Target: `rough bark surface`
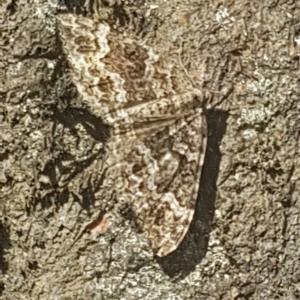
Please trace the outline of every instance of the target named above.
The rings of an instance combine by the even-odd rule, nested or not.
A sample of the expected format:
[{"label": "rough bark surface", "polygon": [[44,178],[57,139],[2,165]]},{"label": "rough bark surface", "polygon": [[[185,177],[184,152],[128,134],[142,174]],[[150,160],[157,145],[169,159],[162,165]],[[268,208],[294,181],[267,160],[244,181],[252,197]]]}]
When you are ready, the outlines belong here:
[{"label": "rough bark surface", "polygon": [[[253,1],[249,0],[217,1],[106,1],[91,3],[68,2],[60,5],[49,1],[33,3],[23,0],[16,1],[0,1],[0,218],[0,299],[209,299],[298,299],[300,295],[299,241],[300,237],[300,208],[299,109],[300,1]],[[177,66],[173,82],[183,93],[187,87],[179,78],[189,79],[189,85],[209,96],[204,104],[208,135],[207,147],[194,218],[187,234],[177,250],[163,258],[155,258],[146,235],[137,229],[134,211],[119,202],[113,187],[102,190],[106,174],[98,171],[107,154],[105,146],[112,136],[110,127],[85,104],[73,81],[57,28],[57,15],[67,9],[79,14],[83,13],[99,22],[105,22],[116,35],[142,40],[170,65]]]}]

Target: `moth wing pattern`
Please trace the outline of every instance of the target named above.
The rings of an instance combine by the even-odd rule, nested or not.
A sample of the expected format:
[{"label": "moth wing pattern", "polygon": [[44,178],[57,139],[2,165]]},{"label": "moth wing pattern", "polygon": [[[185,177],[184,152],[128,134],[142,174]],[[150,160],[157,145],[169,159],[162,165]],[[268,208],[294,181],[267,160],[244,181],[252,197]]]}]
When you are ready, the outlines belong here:
[{"label": "moth wing pattern", "polygon": [[157,256],[162,257],[174,251],[178,246],[186,234],[193,219],[200,181],[200,177],[206,148],[206,122],[201,110],[200,108],[192,114],[176,120],[154,132],[148,132],[130,139],[123,139],[122,143],[116,142],[110,145],[112,154],[116,145],[118,156],[112,156],[114,162],[111,169],[116,179],[117,194],[118,200],[129,204],[137,219],[136,222],[140,229],[146,233],[152,245],[153,250]]},{"label": "moth wing pattern", "polygon": [[193,217],[199,188],[200,178],[206,147],[206,122],[201,107],[201,97],[198,92],[188,90],[183,94],[179,94],[173,89],[169,70],[163,70],[157,66],[157,58],[149,48],[142,47],[135,40],[115,36],[111,33],[108,25],[97,23],[91,19],[71,14],[64,14],[57,17],[64,51],[69,64],[72,79],[83,101],[93,113],[100,117],[113,129],[113,133],[106,146],[108,155],[106,161],[108,181],[112,183],[117,195],[118,201],[128,203],[137,219],[136,223],[147,235],[157,256],[165,256],[175,250],[186,234]]},{"label": "moth wing pattern", "polygon": [[[63,49],[67,57],[70,67],[70,72],[79,94],[83,95],[83,100],[89,107],[92,112],[105,119],[107,115],[110,117],[106,122],[111,123],[112,117],[117,118],[118,111],[127,104],[130,105],[133,103],[144,103],[150,100],[162,97],[166,92],[166,85],[170,86],[169,74],[164,74],[164,71],[159,71],[159,66],[153,67],[158,57],[152,53],[151,49],[144,46],[140,46],[138,42],[128,37],[122,36],[118,36],[110,31],[110,27],[106,24],[99,23],[89,18],[68,13],[57,16],[59,32],[61,37]],[[166,78],[162,87],[161,85],[161,77]],[[125,117],[119,114],[119,119]],[[155,85],[155,89],[151,88]]]}]

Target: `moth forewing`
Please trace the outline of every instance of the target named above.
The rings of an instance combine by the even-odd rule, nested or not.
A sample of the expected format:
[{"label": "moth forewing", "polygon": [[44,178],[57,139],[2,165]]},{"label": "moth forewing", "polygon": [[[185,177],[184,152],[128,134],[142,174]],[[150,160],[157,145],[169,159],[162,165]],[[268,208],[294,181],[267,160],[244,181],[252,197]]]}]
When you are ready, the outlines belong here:
[{"label": "moth forewing", "polygon": [[[123,35],[111,31],[108,25],[98,23],[94,20],[81,16],[70,14],[58,15],[59,30],[65,55],[69,63],[71,77],[83,101],[93,113],[100,117],[112,128],[113,135],[106,144],[108,155],[105,162],[107,170],[108,182],[115,182],[114,188],[119,201],[125,201],[134,213],[137,225],[147,234],[156,255],[161,257],[170,253],[176,249],[186,234],[193,218],[199,188],[200,178],[206,147],[206,122],[201,107],[201,94],[187,88],[185,93],[178,92],[172,84],[172,79],[178,72],[173,74],[171,69],[162,69],[166,66],[150,47],[134,39],[125,39]],[[187,78],[183,85],[190,86],[190,82]]]}]

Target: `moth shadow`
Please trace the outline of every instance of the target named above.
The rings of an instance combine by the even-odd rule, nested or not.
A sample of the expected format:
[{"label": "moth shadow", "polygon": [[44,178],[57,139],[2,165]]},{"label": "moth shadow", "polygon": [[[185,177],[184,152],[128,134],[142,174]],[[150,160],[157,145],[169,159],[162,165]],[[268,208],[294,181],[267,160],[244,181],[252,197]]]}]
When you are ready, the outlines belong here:
[{"label": "moth shadow", "polygon": [[221,157],[219,145],[226,131],[226,122],[228,115],[226,112],[219,110],[208,110],[206,113],[208,133],[208,138],[205,159],[202,171],[198,196],[194,217],[189,230],[179,247],[172,253],[165,257],[157,259],[163,271],[174,281],[185,278],[189,273],[193,271],[206,255],[213,219],[216,195],[216,182],[218,177],[219,167]]},{"label": "moth shadow", "polygon": [[[42,209],[49,208],[52,204],[51,200],[54,194],[56,199],[56,205],[62,205],[69,201],[69,192],[68,185],[75,177],[86,169],[96,160],[101,159],[104,153],[102,148],[92,152],[92,148],[85,150],[85,154],[79,159],[71,153],[64,149],[60,144],[61,140],[64,139],[65,131],[67,128],[71,135],[76,141],[76,148],[81,148],[77,144],[83,137],[83,133],[78,132],[77,125],[80,124],[86,131],[85,136],[88,136],[92,140],[99,143],[105,144],[110,136],[110,127],[103,123],[101,119],[93,115],[84,109],[71,107],[62,110],[54,109],[52,118],[53,122],[52,135],[56,137],[57,141],[52,141],[48,146],[51,155],[45,164],[41,174],[47,177],[49,182],[41,182],[41,188],[48,191],[41,201],[38,196],[31,201],[34,207],[39,203],[42,203]],[[89,209],[95,201],[93,195],[93,186],[89,183],[87,188],[81,190],[85,208]],[[73,198],[78,198],[77,195],[73,195]]]},{"label": "moth shadow", "polygon": [[[3,277],[6,273],[8,269],[8,262],[5,258],[5,253],[10,247],[11,242],[10,241],[10,235],[9,228],[7,227],[0,221],[0,266],[0,271],[3,275]],[[0,296],[1,296],[4,290],[4,284],[2,280],[0,278]]]}]

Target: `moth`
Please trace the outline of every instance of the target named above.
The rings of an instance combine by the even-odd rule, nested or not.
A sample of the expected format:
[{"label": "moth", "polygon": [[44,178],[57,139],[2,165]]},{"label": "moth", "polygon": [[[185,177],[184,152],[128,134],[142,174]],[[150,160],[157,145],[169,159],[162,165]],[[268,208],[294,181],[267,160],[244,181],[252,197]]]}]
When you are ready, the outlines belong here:
[{"label": "moth", "polygon": [[118,201],[128,204],[134,213],[138,225],[148,236],[155,254],[161,258],[174,251],[186,235],[193,217],[199,188],[200,178],[206,147],[206,122],[201,106],[202,94],[194,89],[181,78],[183,72],[176,69],[165,61],[149,46],[145,42],[112,31],[108,25],[83,16],[67,13],[58,15],[58,25],[64,53],[68,61],[72,79],[83,101],[91,111],[112,128],[112,135],[106,146],[108,155],[105,161],[107,182],[111,183],[116,193]]}]

